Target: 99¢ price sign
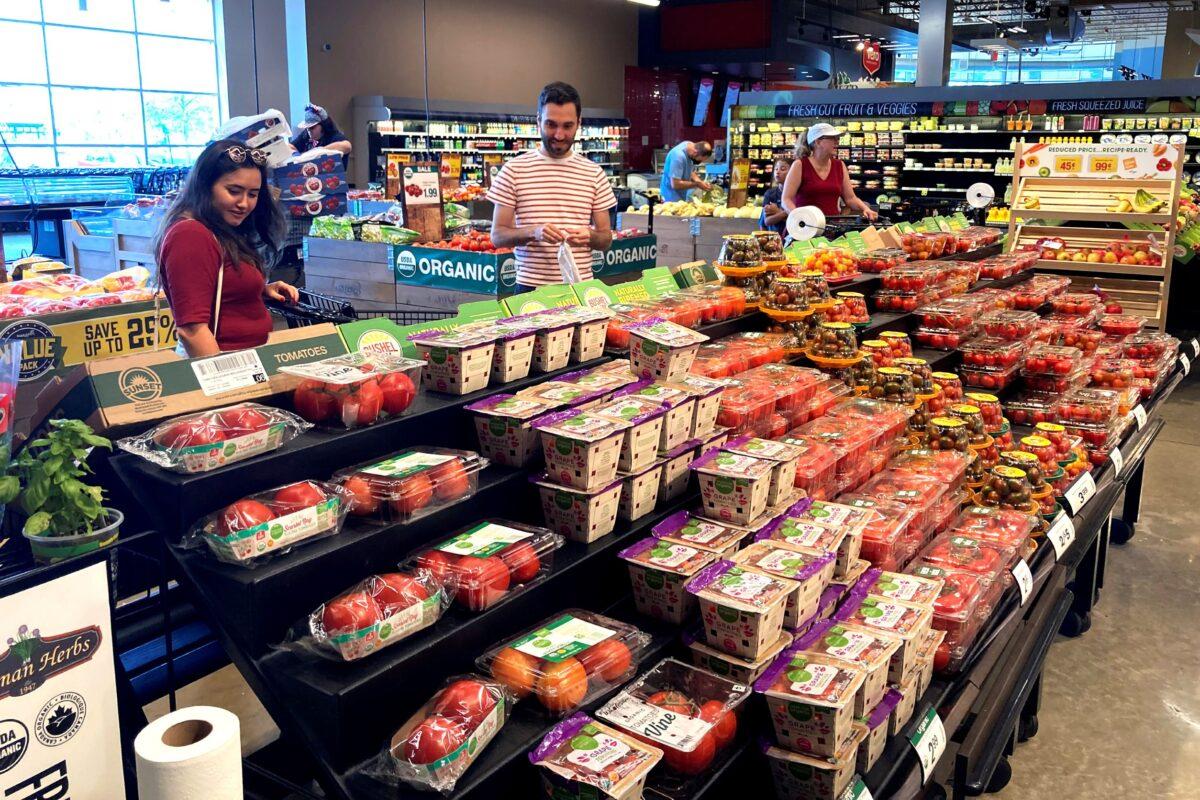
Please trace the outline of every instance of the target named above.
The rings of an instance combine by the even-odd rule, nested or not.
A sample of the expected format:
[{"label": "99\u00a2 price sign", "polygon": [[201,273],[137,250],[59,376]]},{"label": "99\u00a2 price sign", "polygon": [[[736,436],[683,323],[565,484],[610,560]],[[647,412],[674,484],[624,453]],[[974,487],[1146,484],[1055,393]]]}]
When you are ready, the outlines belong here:
[{"label": "99\u00a2 price sign", "polygon": [[935,709],[931,707],[926,713],[920,724],[908,739],[916,751],[922,767],[923,782],[927,783],[932,774],[934,768],[945,750],[947,739],[943,723]]}]

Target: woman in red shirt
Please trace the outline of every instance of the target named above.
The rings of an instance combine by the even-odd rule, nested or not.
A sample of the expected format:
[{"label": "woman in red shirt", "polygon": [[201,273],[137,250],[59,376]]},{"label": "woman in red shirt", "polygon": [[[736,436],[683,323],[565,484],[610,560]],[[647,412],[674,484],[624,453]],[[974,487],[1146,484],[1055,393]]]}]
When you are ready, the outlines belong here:
[{"label": "woman in red shirt", "polygon": [[278,250],[285,229],[283,213],[267,187],[266,154],[246,147],[235,140],[222,140],[209,144],[198,158],[178,198],[165,215],[156,249],[160,282],[172,309],[179,339],[189,357],[210,356],[222,352],[264,345],[274,325],[263,298],[295,303],[298,299],[297,289],[283,282],[265,283],[263,248],[270,258]]},{"label": "woman in red shirt", "polygon": [[878,214],[856,195],[844,163],[835,157],[841,131],[828,123],[819,123],[810,127],[806,136],[807,146],[798,142],[799,155],[788,172],[782,191],[783,208],[789,212],[800,206],[816,206],[828,217],[840,214],[839,200],[849,209],[872,221],[878,218]]}]

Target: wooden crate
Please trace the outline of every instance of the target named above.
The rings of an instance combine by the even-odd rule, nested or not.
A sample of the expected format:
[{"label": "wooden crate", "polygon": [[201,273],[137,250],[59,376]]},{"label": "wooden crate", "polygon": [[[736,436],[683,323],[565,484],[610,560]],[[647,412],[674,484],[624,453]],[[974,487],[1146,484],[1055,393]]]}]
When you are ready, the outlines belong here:
[{"label": "wooden crate", "polygon": [[1143,280],[1115,278],[1107,276],[1072,276],[1071,291],[1090,291],[1097,286],[1123,307],[1124,313],[1139,315],[1147,319],[1147,326],[1161,329],[1163,325],[1163,315],[1165,311],[1160,282],[1155,280]]},{"label": "wooden crate", "polygon": [[95,280],[117,269],[116,241],[113,237],[104,235],[85,234],[75,225],[69,222],[63,225],[67,264],[79,275],[90,280]]},{"label": "wooden crate", "polygon": [[117,217],[112,220],[115,242],[116,256],[119,269],[135,266],[144,266],[154,272],[156,263],[154,249],[155,239],[159,224],[158,220],[125,219]]}]

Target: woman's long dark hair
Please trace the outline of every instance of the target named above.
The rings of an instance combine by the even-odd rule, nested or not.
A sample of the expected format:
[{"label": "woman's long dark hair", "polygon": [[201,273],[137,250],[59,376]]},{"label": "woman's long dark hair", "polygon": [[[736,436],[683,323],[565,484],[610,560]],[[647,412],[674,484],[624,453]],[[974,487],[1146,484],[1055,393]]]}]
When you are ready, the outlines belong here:
[{"label": "woman's long dark hair", "polygon": [[[234,267],[246,260],[265,272],[265,266],[273,263],[286,233],[286,218],[269,185],[266,165],[255,164],[248,155],[242,163],[234,162],[227,152],[232,147],[245,147],[236,140],[226,139],[210,143],[199,156],[178,196],[164,216],[155,243],[156,257],[161,268],[161,249],[166,233],[173,224],[183,219],[193,219],[203,224],[212,231],[224,255]],[[255,209],[235,228],[227,224],[212,203],[212,193],[215,183],[224,175],[246,167],[258,169],[262,182]]]},{"label": "woman's long dark hair", "polygon": [[[319,122],[323,133],[321,142],[327,142],[336,135],[344,137],[344,133],[340,129],[332,116],[326,109],[327,118]],[[302,141],[307,135],[310,139],[311,136],[306,128],[295,135],[291,141],[293,145],[298,148]]]}]

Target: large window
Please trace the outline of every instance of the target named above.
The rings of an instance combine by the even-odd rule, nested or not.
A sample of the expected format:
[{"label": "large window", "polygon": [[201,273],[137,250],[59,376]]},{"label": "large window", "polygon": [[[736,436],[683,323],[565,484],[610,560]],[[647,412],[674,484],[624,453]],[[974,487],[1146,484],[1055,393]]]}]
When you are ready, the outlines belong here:
[{"label": "large window", "polygon": [[192,163],[223,116],[223,100],[219,89],[214,0],[0,0],[0,38],[6,49],[0,61],[0,167],[172,165]]},{"label": "large window", "polygon": [[[1023,83],[1097,82],[1114,80],[1115,66],[1115,44],[1111,42],[1090,42],[1054,47],[1045,47],[1034,53],[1013,53],[999,55],[994,61],[988,52],[955,52],[951,54],[951,64],[948,86],[995,85]],[[916,52],[904,52],[896,55],[894,78],[897,82],[914,82],[916,75]]]}]

